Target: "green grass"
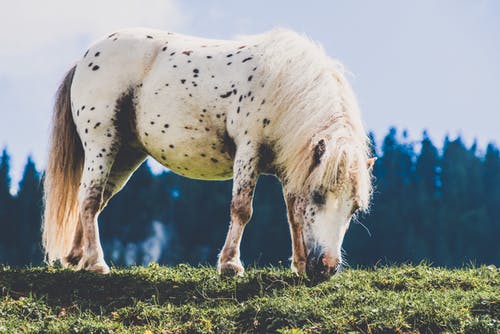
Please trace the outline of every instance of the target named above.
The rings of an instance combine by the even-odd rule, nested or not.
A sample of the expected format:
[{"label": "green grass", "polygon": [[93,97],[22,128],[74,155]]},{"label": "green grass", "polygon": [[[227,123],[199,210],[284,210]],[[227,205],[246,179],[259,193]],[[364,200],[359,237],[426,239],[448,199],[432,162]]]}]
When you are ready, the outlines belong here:
[{"label": "green grass", "polygon": [[237,333],[246,332],[294,334],[309,333],[500,333],[500,271],[494,267],[451,269],[435,268],[427,265],[383,267],[372,269],[348,269],[326,282],[315,285],[292,274],[288,269],[277,268],[249,269],[244,278],[219,278],[213,268],[182,265],[175,267],[163,267],[152,265],[148,267],[136,267],[129,269],[113,269],[111,274],[106,276],[51,268],[35,268],[17,269],[0,266],[0,333]]}]

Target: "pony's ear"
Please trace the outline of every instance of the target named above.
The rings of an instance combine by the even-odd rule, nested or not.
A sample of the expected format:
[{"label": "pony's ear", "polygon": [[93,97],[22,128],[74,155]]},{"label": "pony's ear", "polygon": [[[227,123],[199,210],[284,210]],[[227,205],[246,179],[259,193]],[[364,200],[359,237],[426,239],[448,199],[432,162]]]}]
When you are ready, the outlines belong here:
[{"label": "pony's ear", "polygon": [[372,157],[374,158],[369,158],[367,161],[367,166],[368,170],[372,170],[375,163],[377,159],[377,157]]}]

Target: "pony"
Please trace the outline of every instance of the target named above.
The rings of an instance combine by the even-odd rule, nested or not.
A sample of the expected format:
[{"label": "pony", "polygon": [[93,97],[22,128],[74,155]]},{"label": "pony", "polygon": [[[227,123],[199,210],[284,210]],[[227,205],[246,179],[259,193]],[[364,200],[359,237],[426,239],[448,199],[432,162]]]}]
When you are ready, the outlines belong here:
[{"label": "pony", "polygon": [[314,277],[330,277],[341,265],[341,244],[352,217],[356,212],[368,209],[372,191],[371,168],[374,163],[354,93],[345,77],[343,66],[326,55],[321,47],[307,38],[289,30],[279,29],[237,40],[212,40],[157,30],[135,28],[116,32],[93,44],[69,71],[57,90],[44,188],[43,246],[47,263],[58,261],[64,266],[101,273],[109,273],[100,242],[97,218],[110,199],[121,190],[137,167],[149,156],[175,173],[191,178],[205,180],[223,180],[233,178],[230,224],[226,239],[218,258],[217,269],[220,274],[243,275],[244,270],[240,258],[240,243],[244,229],[252,214],[252,202],[255,185],[260,174],[274,174],[281,182],[286,203],[292,243],[291,267],[294,272]]}]

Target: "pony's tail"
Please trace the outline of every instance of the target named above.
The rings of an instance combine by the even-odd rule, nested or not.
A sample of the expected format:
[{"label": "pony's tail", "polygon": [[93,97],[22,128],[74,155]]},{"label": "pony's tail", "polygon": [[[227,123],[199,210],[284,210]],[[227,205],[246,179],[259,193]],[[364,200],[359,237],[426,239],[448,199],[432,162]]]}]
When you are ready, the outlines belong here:
[{"label": "pony's tail", "polygon": [[60,260],[70,252],[75,231],[79,219],[78,198],[78,189],[82,174],[84,155],[82,144],[77,132],[72,116],[70,91],[76,67],[75,65],[66,75],[57,92],[53,116],[49,153],[44,182],[44,196],[45,202],[43,222],[43,232],[42,241],[45,253],[45,261],[51,265],[55,260]]}]

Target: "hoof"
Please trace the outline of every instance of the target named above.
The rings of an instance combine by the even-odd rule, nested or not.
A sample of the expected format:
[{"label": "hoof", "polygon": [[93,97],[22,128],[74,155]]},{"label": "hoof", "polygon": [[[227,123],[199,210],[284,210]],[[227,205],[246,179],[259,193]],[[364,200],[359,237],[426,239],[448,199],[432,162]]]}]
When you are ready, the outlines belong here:
[{"label": "hoof", "polygon": [[83,255],[83,249],[79,249],[81,250],[71,250],[71,252],[65,257],[61,260],[63,267],[76,266],[78,266],[78,264],[80,261]]},{"label": "hoof", "polygon": [[107,264],[103,263],[98,263],[84,269],[95,273],[102,274],[107,274],[111,271],[110,270]]},{"label": "hoof", "polygon": [[244,269],[240,262],[230,261],[222,263],[221,262],[218,266],[218,270],[217,270],[219,274],[220,275],[224,277],[230,277],[232,276],[243,277],[244,271]]},{"label": "hoof", "polygon": [[300,276],[305,274],[306,270],[306,261],[293,261],[291,265],[291,268],[292,272]]},{"label": "hoof", "polygon": [[106,274],[110,272],[110,270],[108,266],[102,258],[90,257],[86,258],[82,258],[79,263],[78,268],[79,270],[83,270],[102,274]]}]

